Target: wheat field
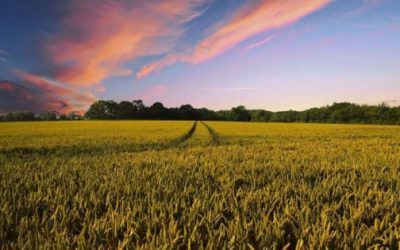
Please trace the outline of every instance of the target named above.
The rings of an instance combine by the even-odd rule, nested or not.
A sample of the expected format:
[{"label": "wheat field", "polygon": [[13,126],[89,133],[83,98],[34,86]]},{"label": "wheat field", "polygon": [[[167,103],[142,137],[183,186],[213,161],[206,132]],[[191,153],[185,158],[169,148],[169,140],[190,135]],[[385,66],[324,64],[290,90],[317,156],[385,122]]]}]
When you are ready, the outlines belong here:
[{"label": "wheat field", "polygon": [[79,121],[66,122],[0,123],[0,241],[2,249],[72,248],[87,249],[302,249],[400,249],[400,126],[341,125],[172,121]]}]

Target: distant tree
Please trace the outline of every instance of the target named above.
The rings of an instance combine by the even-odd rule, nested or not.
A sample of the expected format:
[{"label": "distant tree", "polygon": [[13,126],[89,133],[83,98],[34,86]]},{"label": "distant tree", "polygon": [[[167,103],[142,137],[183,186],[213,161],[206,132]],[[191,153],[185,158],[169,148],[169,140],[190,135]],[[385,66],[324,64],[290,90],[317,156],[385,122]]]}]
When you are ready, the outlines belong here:
[{"label": "distant tree", "polygon": [[397,120],[398,118],[396,112],[397,111],[393,108],[391,108],[387,105],[388,104],[384,102],[379,105],[378,104],[377,111],[378,116],[377,118],[377,122],[383,124],[387,124],[392,123],[392,122]]},{"label": "distant tree", "polygon": [[217,112],[209,110],[205,108],[201,108],[196,110],[197,115],[197,119],[200,120],[218,120]]},{"label": "distant tree", "polygon": [[68,119],[71,120],[77,120],[82,119],[82,115],[79,114],[75,112],[69,112],[67,116]]},{"label": "distant tree", "polygon": [[188,120],[195,120],[199,117],[197,117],[197,113],[196,111],[191,105],[187,104],[185,105],[181,105],[179,109],[179,115],[181,119]]},{"label": "distant tree", "polygon": [[118,119],[119,117],[120,111],[118,103],[114,101],[110,100],[109,100],[105,102],[106,110],[106,114],[112,119]]},{"label": "distant tree", "polygon": [[35,116],[33,112],[25,111],[20,111],[16,112],[12,112],[2,115],[0,120],[7,121],[31,121],[35,120]]},{"label": "distant tree", "polygon": [[[167,119],[180,120],[184,119],[189,120],[223,120],[268,122],[313,122],[324,123],[328,122],[339,123],[369,123],[392,124],[400,124],[400,107],[391,107],[384,103],[374,106],[360,105],[344,102],[318,108],[313,108],[303,111],[296,111],[292,110],[277,112],[272,112],[264,110],[246,110],[245,106],[240,106],[227,110],[214,111],[203,108],[197,109],[188,104],[183,105],[178,108],[166,108],[162,103],[158,102],[149,107],[145,107],[142,100],[135,100],[131,102],[123,101],[119,103],[112,101],[104,101],[100,100],[93,103],[85,115],[89,119]],[[13,112],[3,116],[3,120],[15,120]]]},{"label": "distant tree", "polygon": [[276,112],[272,115],[271,120],[271,121],[276,122],[298,122],[300,119],[300,112],[290,110],[288,111]]},{"label": "distant tree", "polygon": [[149,114],[151,118],[156,119],[165,119],[166,117],[166,109],[163,104],[159,102],[155,102],[152,106],[150,106],[149,110]]},{"label": "distant tree", "polygon": [[135,100],[133,101],[132,102],[132,103],[136,108],[138,111],[146,109],[145,108],[145,106],[142,100]]},{"label": "distant tree", "polygon": [[119,112],[118,119],[134,119],[137,113],[137,109],[136,108],[132,102],[125,101],[121,101],[119,104]]},{"label": "distant tree", "polygon": [[251,112],[251,121],[260,122],[267,122],[271,120],[272,116],[272,112],[271,112],[264,110],[256,110]]},{"label": "distant tree", "polygon": [[108,112],[107,111],[107,107],[106,103],[108,102],[101,100],[97,101],[95,101],[90,107],[88,111],[85,113],[85,117],[86,117],[89,119],[109,119],[111,118]]},{"label": "distant tree", "polygon": [[57,114],[54,112],[45,112],[38,114],[38,117],[37,115],[38,120],[47,121],[52,121],[57,120]]},{"label": "distant tree", "polygon": [[147,118],[148,115],[146,113],[147,108],[144,104],[142,100],[133,100],[132,103],[135,109],[135,118],[138,119],[142,119]]},{"label": "distant tree", "polygon": [[68,115],[64,114],[60,114],[58,119],[61,120],[65,121],[66,120],[71,120]]},{"label": "distant tree", "polygon": [[250,121],[251,119],[250,113],[248,112],[244,106],[237,106],[239,107],[232,108],[231,111],[231,119],[234,121]]}]

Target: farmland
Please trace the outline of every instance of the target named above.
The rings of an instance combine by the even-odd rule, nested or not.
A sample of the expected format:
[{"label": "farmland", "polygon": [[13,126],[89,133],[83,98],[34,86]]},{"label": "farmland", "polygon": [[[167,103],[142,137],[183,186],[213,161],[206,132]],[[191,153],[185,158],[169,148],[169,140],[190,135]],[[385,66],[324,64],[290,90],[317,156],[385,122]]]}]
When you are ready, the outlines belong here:
[{"label": "farmland", "polygon": [[0,245],[4,248],[54,248],[59,245],[68,248],[112,248],[221,249],[225,248],[248,249],[272,248],[278,249],[333,248],[348,249],[374,247],[398,249],[400,239],[400,126],[337,125],[221,122],[125,121],[79,121],[75,122],[0,123]]}]

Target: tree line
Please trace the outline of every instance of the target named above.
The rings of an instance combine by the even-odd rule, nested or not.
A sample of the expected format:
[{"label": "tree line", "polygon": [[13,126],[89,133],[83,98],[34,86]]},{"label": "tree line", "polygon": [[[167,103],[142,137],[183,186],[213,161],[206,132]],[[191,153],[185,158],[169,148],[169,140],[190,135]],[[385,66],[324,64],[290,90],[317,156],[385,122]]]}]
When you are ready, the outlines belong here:
[{"label": "tree line", "polygon": [[167,108],[160,102],[156,102],[150,106],[146,106],[141,100],[115,102],[115,101],[98,100],[92,104],[83,117],[72,113],[65,115],[55,112],[51,112],[36,114],[29,112],[18,112],[8,113],[0,116],[0,120],[5,121],[53,120],[75,120],[79,119],[106,120],[134,120],[138,119],[161,120],[206,120],[229,121],[279,122],[293,122],[316,123],[348,123],[371,124],[400,124],[400,107],[391,107],[384,103],[377,105],[360,105],[344,102],[317,108],[313,108],[302,111],[297,111],[291,110],[287,111],[273,112],[265,110],[248,110],[243,106],[234,107],[230,110],[215,111],[204,108],[194,108],[188,104],[173,108]]},{"label": "tree line", "polygon": [[30,111],[19,111],[15,112],[11,112],[3,114],[0,114],[0,121],[46,121],[67,120],[80,120],[84,118],[83,116],[78,114],[74,112],[71,112],[67,114],[64,114],[56,111],[35,113]]}]

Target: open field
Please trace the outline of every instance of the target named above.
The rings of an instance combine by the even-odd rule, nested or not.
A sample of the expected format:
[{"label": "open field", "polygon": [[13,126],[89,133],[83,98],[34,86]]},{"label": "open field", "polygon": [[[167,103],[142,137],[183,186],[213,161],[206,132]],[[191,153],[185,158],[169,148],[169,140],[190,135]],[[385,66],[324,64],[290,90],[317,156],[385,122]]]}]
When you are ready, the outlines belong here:
[{"label": "open field", "polygon": [[95,247],[114,248],[219,249],[227,248],[248,249],[273,248],[277,249],[332,248],[366,248],[371,246],[398,249],[400,240],[400,126],[386,126],[295,124],[170,121],[84,121],[70,122],[0,123],[0,245],[4,248],[54,248],[58,246],[86,249]]}]

